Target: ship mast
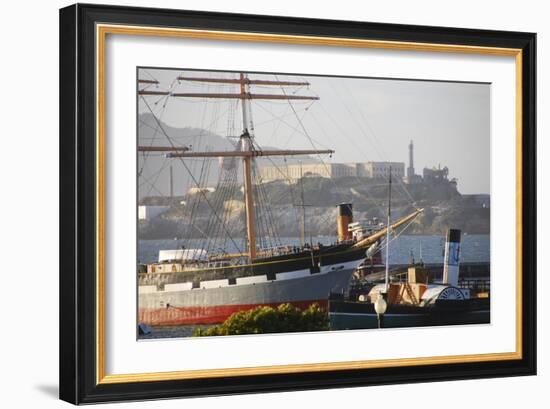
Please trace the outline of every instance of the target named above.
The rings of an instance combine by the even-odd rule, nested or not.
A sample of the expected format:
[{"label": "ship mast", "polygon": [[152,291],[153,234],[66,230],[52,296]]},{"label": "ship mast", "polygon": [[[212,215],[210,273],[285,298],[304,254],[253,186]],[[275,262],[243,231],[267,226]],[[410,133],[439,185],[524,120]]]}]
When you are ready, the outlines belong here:
[{"label": "ship mast", "polygon": [[389,281],[389,253],[390,233],[391,229],[390,227],[391,219],[390,221],[391,215],[391,195],[392,173],[391,175],[392,169],[390,165],[389,170],[389,181],[388,202],[387,221],[386,244],[386,249],[385,272],[385,293],[389,292],[388,291]]},{"label": "ship mast", "polygon": [[235,151],[201,152],[194,152],[186,147],[137,147],[141,151],[167,152],[166,157],[171,158],[216,157],[241,157],[243,162],[243,186],[245,201],[248,247],[248,255],[251,262],[257,257],[255,211],[252,178],[252,162],[255,157],[270,156],[288,156],[322,154],[333,154],[334,150],[261,150],[255,149],[250,116],[250,101],[254,99],[261,100],[318,100],[320,97],[312,96],[277,94],[256,94],[250,92],[250,85],[273,86],[309,86],[308,82],[261,80],[249,79],[245,73],[240,73],[238,78],[214,78],[179,76],[179,80],[224,84],[235,84],[240,86],[240,93],[176,93],[164,91],[153,91],[142,89],[138,91],[138,95],[147,96],[147,95],[176,97],[183,98],[207,98],[230,99],[240,99],[242,103],[243,132],[240,138],[240,150]]},{"label": "ship mast", "polygon": [[[243,178],[245,201],[245,205],[247,228],[248,248],[250,261],[256,259],[256,234],[255,211],[253,197],[253,188],[251,174],[251,157],[243,157]],[[252,142],[248,127],[249,122],[248,113],[248,108],[249,100],[244,97],[248,94],[248,85],[245,81],[246,77],[244,73],[240,73],[240,85],[242,109],[243,127],[243,133],[240,139],[242,152],[252,152]]]},{"label": "ship mast", "polygon": [[305,224],[306,223],[305,218],[305,209],[304,192],[303,179],[302,164],[300,161],[300,176],[301,198],[302,215],[301,232],[301,242],[303,247],[305,244],[306,229]]}]

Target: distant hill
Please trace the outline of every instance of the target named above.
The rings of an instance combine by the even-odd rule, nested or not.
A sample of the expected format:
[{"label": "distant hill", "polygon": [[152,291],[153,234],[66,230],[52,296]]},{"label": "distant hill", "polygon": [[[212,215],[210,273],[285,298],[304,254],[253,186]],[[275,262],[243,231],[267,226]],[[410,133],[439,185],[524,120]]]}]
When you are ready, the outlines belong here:
[{"label": "distant hill", "polygon": [[159,122],[166,134],[175,145],[184,146],[192,146],[194,150],[198,150],[207,147],[226,150],[232,148],[232,144],[229,140],[211,132],[203,129],[190,127],[178,128],[172,127],[161,121],[157,121],[152,114],[147,113],[139,115],[139,122],[138,135],[141,144],[151,146],[165,146],[169,144],[166,137],[158,125]]},{"label": "distant hill", "polygon": [[[201,180],[201,185],[213,185],[217,182],[220,169],[219,163],[217,159],[204,160],[200,159],[187,159],[184,164],[179,159],[168,159],[162,154],[140,153],[138,157],[138,170],[140,174],[139,187],[139,199],[149,196],[168,196],[170,190],[169,175],[170,164],[173,169],[174,195],[179,196],[186,194],[188,189],[196,185],[189,176],[189,170],[193,173],[196,180]],[[180,128],[172,127],[161,121],[157,121],[151,113],[139,114],[138,133],[138,142],[140,146],[171,146],[170,141],[176,146],[188,146],[194,151],[227,151],[234,150],[238,140],[221,136],[204,129],[188,127]],[[258,159],[258,165],[277,165],[299,163],[318,163],[317,159],[306,156],[295,157],[279,158],[273,157],[268,160],[264,158]],[[278,149],[280,148],[262,145],[262,149]],[[202,176],[207,175],[204,179],[200,178],[202,169]]]}]

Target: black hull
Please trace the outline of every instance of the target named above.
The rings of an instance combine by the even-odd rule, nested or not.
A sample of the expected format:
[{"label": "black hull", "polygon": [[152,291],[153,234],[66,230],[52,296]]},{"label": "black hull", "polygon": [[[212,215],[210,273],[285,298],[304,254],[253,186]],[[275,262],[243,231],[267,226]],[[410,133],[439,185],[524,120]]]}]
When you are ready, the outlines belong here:
[{"label": "black hull", "polygon": [[[434,305],[425,307],[409,305],[388,305],[387,310],[382,319],[381,326],[385,328],[395,328],[452,325],[483,324],[490,324],[490,303],[489,298],[457,301],[444,301],[440,300]],[[378,317],[372,303],[356,302],[330,299],[328,306],[331,328],[335,330],[352,329],[363,329],[378,328]]]},{"label": "black hull", "polygon": [[365,258],[365,248],[359,247],[353,247],[353,243],[345,243],[311,250],[301,250],[293,253],[270,257],[262,258],[251,264],[245,265],[219,266],[215,267],[201,266],[192,267],[185,271],[173,272],[141,273],[139,277],[139,285],[153,285],[192,282],[197,284],[202,281],[208,281],[226,279],[231,281],[241,277],[266,276],[268,280],[275,280],[275,274],[303,270],[309,270],[312,275],[318,273],[326,266],[337,265]]}]

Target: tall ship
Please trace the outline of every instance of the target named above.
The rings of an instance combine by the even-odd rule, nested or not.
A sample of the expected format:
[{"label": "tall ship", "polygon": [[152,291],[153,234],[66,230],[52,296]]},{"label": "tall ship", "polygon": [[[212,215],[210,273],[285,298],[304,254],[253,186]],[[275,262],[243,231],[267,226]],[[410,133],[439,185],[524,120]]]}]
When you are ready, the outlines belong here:
[{"label": "tall ship", "polygon": [[[423,211],[418,209],[393,221],[389,217],[386,223],[353,222],[353,203],[334,203],[337,209],[337,218],[332,222],[338,237],[328,244],[315,243],[306,237],[307,217],[302,188],[301,202],[296,205],[301,211],[301,239],[299,243],[286,241],[276,235],[276,225],[257,165],[258,158],[265,158],[276,164],[272,159],[309,155],[320,159],[335,152],[331,149],[271,149],[260,147],[256,140],[252,116],[252,100],[270,101],[317,100],[317,96],[299,95],[285,91],[286,87],[309,86],[308,82],[273,80],[251,78],[247,73],[237,73],[230,77],[179,76],[178,80],[190,83],[222,84],[233,87],[238,92],[172,92],[148,87],[156,81],[138,79],[138,98],[156,96],[164,98],[209,99],[237,101],[240,107],[231,111],[240,117],[238,136],[226,135],[233,149],[221,150],[197,150],[193,147],[179,144],[165,131],[158,117],[153,116],[165,141],[165,145],[139,144],[138,151],[143,154],[160,153],[170,160],[180,161],[186,171],[198,161],[217,160],[219,164],[219,175],[216,188],[218,195],[216,199],[210,199],[204,189],[205,179],[191,175],[198,203],[186,203],[186,215],[191,221],[191,227],[202,233],[202,239],[192,241],[190,246],[160,250],[156,262],[138,265],[138,322],[154,326],[221,323],[233,313],[261,306],[277,306],[286,302],[303,309],[315,303],[326,310],[330,294],[347,292],[351,276],[362,263],[380,252],[391,231],[406,227]],[[232,237],[231,219],[227,204],[235,192],[242,194],[244,205],[244,220],[236,221],[244,224],[244,237],[239,241]],[[200,206],[209,208],[211,216],[204,227],[192,222]],[[280,92],[258,93],[253,91],[256,86],[265,89],[271,87]]]}]

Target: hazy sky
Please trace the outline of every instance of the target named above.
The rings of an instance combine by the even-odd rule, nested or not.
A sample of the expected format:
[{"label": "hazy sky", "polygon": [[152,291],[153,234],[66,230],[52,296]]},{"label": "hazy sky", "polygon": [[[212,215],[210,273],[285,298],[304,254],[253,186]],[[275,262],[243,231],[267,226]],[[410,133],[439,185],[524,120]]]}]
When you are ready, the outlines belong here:
[{"label": "hazy sky", "polygon": [[[450,178],[458,178],[458,188],[461,193],[490,193],[490,84],[481,84],[351,78],[250,74],[249,78],[309,81],[310,87],[284,87],[288,94],[319,96],[317,101],[252,101],[252,112],[256,141],[260,146],[311,149],[313,144],[318,149],[333,148],[336,152],[327,162],[401,161],[408,167],[408,145],[410,140],[414,140],[416,173],[421,175],[423,167],[448,166]],[[152,97],[147,96],[149,107],[169,126],[203,128],[223,136],[240,134],[242,127],[240,101],[192,99]],[[149,88],[177,92],[238,92],[238,85],[207,84],[187,81],[173,81],[178,76],[237,78],[237,74],[176,70],[140,69],[140,79],[157,79],[161,85]],[[251,93],[282,94],[281,87],[262,87],[254,86]],[[139,112],[149,112],[147,105],[140,101]]]}]

